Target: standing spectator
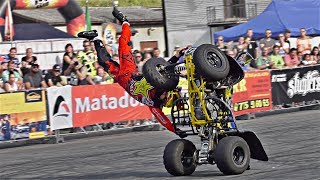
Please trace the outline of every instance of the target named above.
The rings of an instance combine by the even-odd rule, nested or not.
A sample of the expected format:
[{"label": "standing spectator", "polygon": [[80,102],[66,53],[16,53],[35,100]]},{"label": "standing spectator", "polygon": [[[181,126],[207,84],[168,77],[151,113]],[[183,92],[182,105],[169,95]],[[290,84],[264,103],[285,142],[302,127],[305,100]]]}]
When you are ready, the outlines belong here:
[{"label": "standing spectator", "polygon": [[238,43],[238,44],[233,47],[233,49],[235,56],[236,56],[241,53],[246,51],[247,50],[247,46],[245,42],[245,40],[243,36],[241,36],[240,38],[239,36]]},{"label": "standing spectator", "polygon": [[311,56],[312,60],[318,61],[319,60],[318,57],[319,53],[320,55],[319,50],[319,49],[316,45],[315,48],[314,46],[311,52]]},{"label": "standing spectator", "polygon": [[47,88],[47,86],[42,76],[42,74],[39,68],[39,65],[37,64],[32,64],[31,67],[31,71],[23,77],[23,80],[25,84],[25,88],[28,90],[30,89],[43,88]]},{"label": "standing spectator", "polygon": [[65,54],[63,56],[62,72],[63,75],[65,71],[69,66],[73,58],[75,58],[77,56],[75,52],[74,54],[72,43],[71,45],[70,43],[66,45],[65,48]]},{"label": "standing spectator", "polygon": [[93,81],[94,81],[95,84],[110,84],[114,83],[113,76],[104,71],[105,70],[101,67],[98,67],[97,71],[97,75],[95,76]]},{"label": "standing spectator", "polygon": [[223,36],[219,36],[217,41],[217,45],[216,45],[222,52],[226,53],[227,49],[228,49],[224,42],[224,40]]},{"label": "standing spectator", "polygon": [[55,64],[52,69],[52,71],[48,71],[50,72],[46,74],[44,79],[48,87],[56,86],[60,87],[61,86],[65,86],[66,84],[67,83],[63,81],[61,77],[61,70],[62,70],[59,64]]},{"label": "standing spectator", "polygon": [[134,58],[137,65],[138,64],[143,60],[142,57],[142,53],[139,51],[138,51],[134,54]]},{"label": "standing spectator", "polygon": [[97,50],[96,52],[95,46],[93,41],[90,41],[90,45],[91,49],[96,56],[97,54]]},{"label": "standing spectator", "polygon": [[270,61],[271,61],[273,65],[270,67],[273,69],[280,69],[284,67],[285,63],[282,56],[279,54],[280,48],[278,45],[275,45],[273,48],[273,52],[271,56],[270,57]]},{"label": "standing spectator", "polygon": [[284,59],[285,59],[285,63],[288,68],[294,68],[298,66],[299,66],[300,62],[298,58],[298,52],[296,48],[291,48],[289,52],[290,53],[286,55]]},{"label": "standing spectator", "polygon": [[37,57],[35,56],[33,56],[33,52],[32,48],[27,48],[26,51],[26,56],[23,57],[21,62],[22,68],[21,66],[21,71],[23,76],[28,73],[30,72],[31,68],[31,64],[36,63],[37,59]]},{"label": "standing spectator", "polygon": [[156,48],[153,49],[153,57],[156,58],[161,58],[160,53],[160,49],[156,47]]},{"label": "standing spectator", "polygon": [[78,54],[77,59],[78,57],[79,62],[85,66],[86,66],[88,75],[91,75],[89,76],[93,77],[97,74],[96,70],[99,66],[97,61],[97,57],[92,50],[89,40],[84,40],[83,43],[84,50],[83,51],[79,51]]},{"label": "standing spectator", "polygon": [[305,54],[303,57],[302,64],[307,66],[312,65],[318,64],[317,63],[317,61],[312,59],[311,54]]},{"label": "standing spectator", "polygon": [[12,71],[10,71],[9,74],[9,80],[5,83],[4,88],[5,92],[12,92],[20,90],[24,89],[23,88],[23,87],[22,83],[18,83],[15,79],[19,77],[16,77],[14,72]]},{"label": "standing spectator", "polygon": [[271,61],[269,55],[268,57],[268,52],[269,52],[267,47],[263,47],[262,49],[262,53],[261,57],[260,57],[256,60],[256,64],[259,70],[269,69],[273,66],[273,62]]},{"label": "standing spectator", "polygon": [[8,54],[3,57],[4,59],[3,63],[7,64],[9,61],[13,61],[14,62],[16,67],[17,67],[21,64],[20,63],[17,57],[16,56],[17,52],[17,48],[16,47],[12,47],[11,49],[10,47],[9,53],[10,54]]},{"label": "standing spectator", "polygon": [[177,44],[174,48],[173,53],[173,55],[175,55],[177,50],[181,49],[180,48],[179,44],[178,46]]},{"label": "standing spectator", "polygon": [[305,54],[310,54],[311,52],[311,40],[309,36],[306,36],[306,30],[305,28],[301,28],[300,31],[301,35],[297,40],[297,48],[298,52],[301,52],[303,56]]},{"label": "standing spectator", "polygon": [[289,47],[289,49],[291,49],[291,45],[289,39],[290,37],[291,39],[291,31],[288,29],[286,29],[284,34],[285,38],[285,42],[288,43]]},{"label": "standing spectator", "polygon": [[285,36],[283,34],[279,34],[279,42],[275,44],[278,45],[280,49],[279,51],[279,55],[281,55],[283,57],[287,54],[289,53],[289,45],[285,40]]},{"label": "standing spectator", "polygon": [[142,54],[139,52],[138,52],[134,55],[136,63],[136,64],[139,72],[142,72],[142,68],[145,62],[144,60],[143,62]]},{"label": "standing spectator", "polygon": [[152,58],[151,54],[147,52],[143,54],[145,55],[144,56],[143,61],[145,62],[150,59]]},{"label": "standing spectator", "polygon": [[250,37],[246,37],[245,39],[245,43],[247,47],[247,52],[254,58],[252,59],[256,59],[258,56],[258,47],[255,41],[251,41],[251,38]]},{"label": "standing spectator", "polygon": [[272,34],[271,30],[270,29],[266,29],[265,34],[265,38],[261,39],[260,41],[260,45],[261,51],[264,46],[267,50],[269,54],[270,53],[272,49],[275,44],[275,40],[271,38]]},{"label": "standing spectator", "polygon": [[9,76],[10,72],[13,72],[16,78],[16,81],[21,81],[22,77],[21,79],[21,72],[19,68],[16,68],[16,65],[14,61],[9,61],[7,64],[7,70],[3,71],[2,76],[2,78],[3,82],[7,82],[9,80]]},{"label": "standing spectator", "polygon": [[250,37],[251,41],[252,41],[256,42],[255,41],[253,37],[254,34],[252,29],[248,29],[246,32],[246,36],[249,37]]}]

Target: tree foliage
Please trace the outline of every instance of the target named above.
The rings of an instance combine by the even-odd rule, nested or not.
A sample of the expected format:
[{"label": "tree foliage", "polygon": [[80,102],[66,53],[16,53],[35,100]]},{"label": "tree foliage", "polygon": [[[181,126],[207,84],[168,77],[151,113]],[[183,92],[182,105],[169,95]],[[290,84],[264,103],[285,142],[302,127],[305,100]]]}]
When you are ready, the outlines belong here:
[{"label": "tree foliage", "polygon": [[[119,4],[119,6],[138,6],[155,7],[161,7],[161,1],[163,0],[118,0]],[[112,6],[112,0],[89,0],[89,6],[92,7],[105,7]],[[78,1],[81,6],[85,6],[86,2],[86,0],[78,0]]]}]

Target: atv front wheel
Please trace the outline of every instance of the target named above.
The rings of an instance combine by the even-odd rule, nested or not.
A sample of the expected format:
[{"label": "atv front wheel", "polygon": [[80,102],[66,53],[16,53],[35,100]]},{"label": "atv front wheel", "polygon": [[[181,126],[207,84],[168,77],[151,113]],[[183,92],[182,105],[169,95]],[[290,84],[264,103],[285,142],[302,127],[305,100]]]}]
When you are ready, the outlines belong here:
[{"label": "atv front wheel", "polygon": [[230,175],[241,174],[246,170],[248,169],[250,161],[250,150],[248,145],[244,139],[240,137],[236,136],[230,136],[228,137],[222,138],[217,145],[216,150],[215,148],[214,158],[218,168],[222,172],[227,175]]},{"label": "atv front wheel", "polygon": [[197,48],[193,54],[193,63],[195,64],[196,68],[196,72],[209,81],[218,81],[223,79],[227,77],[229,73],[230,67],[228,59],[224,53],[212,44],[204,44],[197,47]]},{"label": "atv front wheel", "polygon": [[196,148],[194,144],[191,142],[187,140],[183,139],[177,139],[172,141],[166,146],[163,157],[163,161],[166,169],[171,175],[178,176],[185,176],[190,175],[194,172],[196,168],[195,155]]},{"label": "atv front wheel", "polygon": [[171,64],[162,58],[151,58],[144,64],[143,68],[143,72],[144,76],[149,83],[156,88],[161,90],[170,91],[176,88],[179,82],[179,78],[178,76],[170,75],[166,72],[163,71],[164,67]]}]

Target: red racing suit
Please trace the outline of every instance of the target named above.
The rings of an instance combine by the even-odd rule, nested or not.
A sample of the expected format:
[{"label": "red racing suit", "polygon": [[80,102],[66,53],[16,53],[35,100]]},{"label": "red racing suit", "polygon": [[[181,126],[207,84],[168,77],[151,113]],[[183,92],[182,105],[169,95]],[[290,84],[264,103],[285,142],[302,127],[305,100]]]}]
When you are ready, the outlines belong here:
[{"label": "red racing suit", "polygon": [[115,76],[115,80],[134,98],[138,101],[148,106],[153,114],[159,122],[169,130],[175,133],[175,130],[171,122],[163,112],[160,108],[164,102],[160,97],[165,91],[160,91],[155,88],[148,83],[141,73],[138,72],[133,56],[131,52],[131,48],[128,44],[130,41],[131,35],[130,26],[128,22],[123,22],[121,36],[119,39],[119,50],[118,48],[120,66],[116,66],[114,62],[108,61],[104,62],[109,66],[109,72]]}]

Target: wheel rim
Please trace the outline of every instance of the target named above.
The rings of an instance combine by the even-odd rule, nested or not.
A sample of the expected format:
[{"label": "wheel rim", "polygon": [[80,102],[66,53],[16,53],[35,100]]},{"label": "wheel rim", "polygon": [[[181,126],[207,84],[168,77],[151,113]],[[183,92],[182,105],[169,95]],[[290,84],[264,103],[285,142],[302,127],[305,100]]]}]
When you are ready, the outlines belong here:
[{"label": "wheel rim", "polygon": [[183,151],[181,155],[181,161],[183,166],[186,167],[190,167],[193,163],[193,154],[189,152],[185,151]]},{"label": "wheel rim", "polygon": [[233,152],[233,160],[236,165],[242,165],[244,163],[245,159],[245,154],[243,148],[239,147],[236,147]]},{"label": "wheel rim", "polygon": [[208,52],[206,58],[207,56],[207,60],[211,66],[216,67],[218,68],[222,66],[222,60],[218,57],[216,53],[212,52]]}]

